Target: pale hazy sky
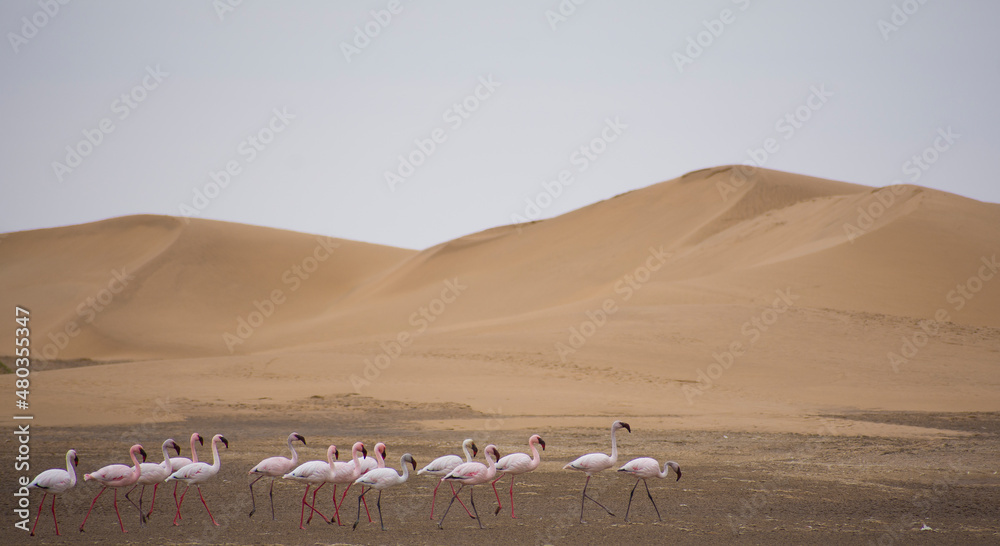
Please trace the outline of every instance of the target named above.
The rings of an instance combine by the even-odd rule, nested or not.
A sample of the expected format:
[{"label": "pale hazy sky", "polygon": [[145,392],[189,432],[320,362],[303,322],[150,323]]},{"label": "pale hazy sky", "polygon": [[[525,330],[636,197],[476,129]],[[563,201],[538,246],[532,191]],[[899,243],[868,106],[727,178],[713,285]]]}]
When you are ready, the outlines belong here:
[{"label": "pale hazy sky", "polygon": [[[762,166],[875,186],[911,182],[986,201],[1000,202],[996,168],[1000,141],[1000,3],[990,1],[843,0],[835,3],[779,0],[643,1],[573,0],[480,2],[286,1],[244,0],[228,12],[216,10],[237,0],[136,2],[35,0],[0,3],[4,45],[0,47],[0,115],[4,130],[0,147],[0,232],[41,228],[140,213],[200,216],[415,248],[528,217],[549,217],[699,168],[757,160]],[[385,172],[400,173],[400,155],[422,163],[390,185]],[[228,168],[238,171],[220,191],[209,174]],[[750,154],[774,138],[773,154]],[[547,181],[556,198],[541,197]],[[907,163],[922,153],[928,163]],[[570,185],[558,180],[568,170]]]}]

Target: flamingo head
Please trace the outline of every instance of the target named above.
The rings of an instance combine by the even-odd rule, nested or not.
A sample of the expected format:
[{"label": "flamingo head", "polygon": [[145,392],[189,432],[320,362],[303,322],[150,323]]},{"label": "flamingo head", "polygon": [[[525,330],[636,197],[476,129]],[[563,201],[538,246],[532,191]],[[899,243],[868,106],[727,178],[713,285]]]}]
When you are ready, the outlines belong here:
[{"label": "flamingo head", "polygon": [[135,452],[139,453],[142,457],[142,462],[146,462],[147,455],[141,445],[137,444],[135,444],[130,450],[131,452]]},{"label": "flamingo head", "polygon": [[357,442],[353,445],[352,452],[352,453],[358,451],[362,454],[362,457],[367,457],[367,450],[362,442]]},{"label": "flamingo head", "polygon": [[204,445],[204,441],[203,437],[199,434],[195,432],[192,436],[192,439],[198,441],[200,445]]},{"label": "flamingo head", "polygon": [[498,461],[501,458],[500,453],[496,447],[497,446],[491,444],[491,445],[487,446],[485,450],[486,455],[489,456],[492,454],[494,461]]},{"label": "flamingo head", "polygon": [[473,457],[477,456],[479,451],[478,447],[476,445],[472,439],[469,439],[464,442],[463,441],[463,445],[468,445],[472,452]]},{"label": "flamingo head", "polygon": [[529,444],[536,443],[544,450],[545,450],[546,445],[544,441],[539,435],[535,434],[529,440]]},{"label": "flamingo head", "polygon": [[213,439],[213,443],[216,441],[220,441],[224,444],[227,449],[229,448],[229,443],[227,439],[224,436],[220,435],[216,435]]},{"label": "flamingo head", "polygon": [[338,448],[334,445],[331,444],[328,449],[328,453],[327,458],[330,459],[332,455],[333,460],[338,460],[339,458],[339,452]]},{"label": "flamingo head", "polygon": [[75,469],[79,464],[79,460],[77,454],[75,450],[70,450],[70,458]]},{"label": "flamingo head", "polygon": [[631,432],[631,428],[630,428],[629,424],[621,421],[615,421],[612,427],[614,430],[622,428],[626,429],[629,433]]},{"label": "flamingo head", "polygon": [[411,454],[407,453],[403,455],[403,459],[404,463],[409,462],[412,466],[413,470],[416,470],[417,465],[414,458],[413,458]]},{"label": "flamingo head", "polygon": [[301,435],[297,433],[292,433],[293,440],[302,441],[303,445],[307,445],[306,442],[305,438]]},{"label": "flamingo head", "polygon": [[664,465],[670,468],[676,473],[677,477],[675,481],[679,481],[681,477],[681,470],[678,464],[672,461],[669,461]]},{"label": "flamingo head", "polygon": [[169,443],[167,447],[172,448],[176,451],[176,455],[180,456],[180,446],[172,439],[168,440]]},{"label": "flamingo head", "polygon": [[386,457],[387,452],[385,444],[380,442],[376,446],[376,451],[380,457],[384,460]]}]

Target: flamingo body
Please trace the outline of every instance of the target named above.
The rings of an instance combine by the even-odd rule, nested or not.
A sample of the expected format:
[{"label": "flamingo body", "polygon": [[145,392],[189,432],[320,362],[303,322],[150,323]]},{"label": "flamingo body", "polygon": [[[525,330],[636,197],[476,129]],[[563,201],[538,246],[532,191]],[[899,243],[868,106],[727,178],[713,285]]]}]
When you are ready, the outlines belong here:
[{"label": "flamingo body", "polygon": [[586,494],[587,487],[590,479],[594,474],[612,467],[616,464],[618,455],[617,449],[616,434],[617,430],[624,428],[631,433],[630,426],[626,423],[616,420],[612,425],[611,429],[612,451],[610,456],[603,453],[593,453],[584,455],[564,466],[564,469],[576,470],[584,472],[587,477],[583,491],[581,502],[581,511],[580,522],[585,523],[583,519],[585,500],[589,499],[602,508],[610,515],[615,515],[602,504]]},{"label": "flamingo body", "polygon": [[[141,454],[144,462],[146,458],[146,454],[141,445],[135,444],[130,449],[129,453],[133,463],[131,467],[121,464],[115,464],[106,466],[93,473],[83,475],[85,481],[96,480],[103,485],[102,489],[95,497],[80,527],[80,531],[83,532],[87,520],[100,496],[110,487],[114,489],[114,499],[113,503],[122,533],[127,532],[124,528],[117,505],[117,489],[135,484],[141,476],[140,462],[136,459],[136,454]],[[142,519],[142,514],[140,509],[140,519]]]},{"label": "flamingo body", "polygon": [[496,490],[495,483],[499,481],[506,475],[511,475],[510,495],[511,507],[511,517],[517,519],[514,514],[513,497],[514,476],[533,471],[540,465],[540,456],[536,446],[541,446],[544,451],[545,443],[538,434],[534,434],[529,439],[529,446],[532,453],[530,456],[524,453],[513,453],[506,456],[497,461],[496,468],[498,476],[491,484],[497,497],[498,505],[494,515],[498,514],[502,507],[499,496]]},{"label": "flamingo body", "polygon": [[55,510],[55,504],[56,496],[65,492],[75,486],[77,482],[76,467],[79,461],[76,451],[71,449],[66,452],[66,469],[52,469],[46,470],[37,475],[27,486],[30,489],[39,489],[43,491],[43,496],[35,523],[32,527],[30,535],[34,535],[45,501],[46,496],[52,494],[51,508],[57,535],[60,535]]},{"label": "flamingo body", "polygon": [[451,506],[461,491],[466,485],[473,486],[470,490],[470,499],[475,517],[481,529],[482,524],[474,503],[474,485],[490,482],[496,475],[496,467],[495,462],[501,457],[495,445],[489,444],[484,451],[488,465],[474,461],[463,463],[456,467],[452,472],[445,476],[443,480],[456,481],[462,484],[457,492],[453,496],[446,511],[438,525],[442,529],[443,523]]},{"label": "flamingo body", "polygon": [[273,496],[273,485],[276,478],[280,477],[293,470],[298,464],[298,455],[293,444],[294,441],[300,441],[306,446],[305,438],[296,432],[292,432],[287,439],[287,445],[292,454],[291,459],[281,456],[277,456],[264,459],[251,469],[248,474],[257,476],[249,485],[252,501],[252,509],[248,517],[252,517],[256,511],[255,500],[252,487],[256,482],[265,477],[271,477],[269,492],[272,511],[272,520],[275,519]]},{"label": "flamingo body", "polygon": [[[434,520],[434,511],[436,499],[436,493],[441,484],[445,481],[443,478],[453,471],[457,466],[463,463],[462,458],[456,455],[447,455],[436,458],[416,473],[419,475],[426,474],[438,478],[439,480],[433,491],[430,519]],[[464,439],[462,446],[465,457],[465,462],[471,462],[473,458],[478,454],[478,449],[472,438]],[[459,501],[471,518],[472,514],[460,499]],[[449,484],[451,488],[454,497],[455,493],[453,484]],[[470,448],[472,451],[470,455]]]},{"label": "flamingo body", "polygon": [[636,482],[631,491],[624,521],[628,521],[628,516],[635,490],[640,480],[644,483],[648,496],[652,503],[657,514],[659,521],[663,521],[649,490],[646,480],[652,478],[667,478],[670,470],[673,470],[677,477],[677,482],[681,477],[681,470],[678,464],[673,461],[666,461],[661,472],[658,461],[652,458],[644,457],[631,460],[617,470],[637,477]]},{"label": "flamingo body", "polygon": [[[362,492],[359,497],[357,517],[352,529],[356,529],[360,519],[360,509],[363,498],[371,489],[375,489],[379,491],[377,506],[380,519],[380,525],[383,531],[385,530],[380,507],[380,500],[382,491],[386,488],[404,483],[407,481],[409,474],[408,462],[416,471],[416,463],[411,454],[405,453],[400,460],[402,474],[398,474],[393,468],[378,468],[367,472],[358,478],[354,483],[362,486]],[[365,487],[370,488],[365,492]]]}]

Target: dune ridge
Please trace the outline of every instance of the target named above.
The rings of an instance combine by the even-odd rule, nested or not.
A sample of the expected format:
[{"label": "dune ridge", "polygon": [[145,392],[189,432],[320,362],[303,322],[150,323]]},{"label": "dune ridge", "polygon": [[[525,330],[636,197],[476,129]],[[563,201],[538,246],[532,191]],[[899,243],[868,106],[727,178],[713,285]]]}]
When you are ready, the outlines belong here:
[{"label": "dune ridge", "polygon": [[[999,411],[1000,285],[992,268],[1000,247],[1000,207],[917,186],[870,187],[762,169],[741,181],[737,167],[701,170],[545,220],[490,229],[417,251],[238,224],[157,216],[133,216],[74,226],[9,234],[0,244],[0,276],[3,304],[30,306],[36,355],[56,359],[85,358],[122,364],[47,371],[48,380],[67,388],[57,404],[88,404],[87,418],[107,422],[131,419],[130,404],[149,402],[153,393],[137,391],[94,403],[85,388],[68,386],[94,377],[121,377],[134,367],[167,365],[201,381],[198,387],[168,377],[159,382],[156,395],[233,404],[260,396],[287,403],[312,394],[352,392],[383,399],[465,403],[481,411],[502,407],[512,415],[588,415],[627,411],[682,416],[698,424],[768,421],[771,428],[807,427],[809,415],[835,410]],[[464,369],[476,370],[465,383],[442,391],[441,381]],[[922,344],[901,364],[888,354],[909,354],[914,339]],[[61,415],[61,423],[86,417]]]}]

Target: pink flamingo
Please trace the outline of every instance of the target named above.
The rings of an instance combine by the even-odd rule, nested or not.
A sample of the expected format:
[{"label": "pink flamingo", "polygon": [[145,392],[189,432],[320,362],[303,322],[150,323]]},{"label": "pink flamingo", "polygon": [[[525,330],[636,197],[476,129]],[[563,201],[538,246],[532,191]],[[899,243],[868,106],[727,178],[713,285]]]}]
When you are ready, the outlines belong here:
[{"label": "pink flamingo", "polygon": [[313,497],[313,502],[310,506],[307,502],[308,494],[311,487],[315,485],[317,491],[325,484],[334,463],[334,459],[339,457],[339,452],[334,444],[328,447],[326,461],[319,460],[309,461],[300,465],[290,472],[284,475],[282,479],[293,479],[307,484],[302,501],[302,512],[300,518],[300,529],[305,529],[303,524],[305,507],[309,506],[311,510],[310,521],[313,512],[318,513],[329,524],[329,520],[315,508],[315,491]]},{"label": "pink flamingo", "polygon": [[79,461],[75,450],[71,449],[66,452],[66,469],[57,468],[44,471],[38,475],[26,486],[30,489],[35,488],[43,490],[43,495],[36,521],[31,530],[30,535],[33,536],[42,512],[47,494],[52,494],[51,508],[57,536],[60,535],[55,509],[56,496],[74,487],[77,482],[76,467]]},{"label": "pink flamingo", "polygon": [[[190,438],[191,458],[181,457],[175,457],[171,459],[171,474],[190,464],[199,462],[196,447],[196,443],[204,446],[204,439],[197,433],[193,433]],[[175,502],[175,508],[179,503],[177,495],[177,489],[180,482],[175,482],[173,494]]]},{"label": "pink flamingo", "polygon": [[492,486],[498,501],[498,506],[495,512],[496,516],[502,508],[499,496],[496,489],[495,484],[499,481],[506,475],[511,475],[510,495],[511,505],[511,517],[517,519],[514,513],[513,488],[514,484],[514,476],[533,471],[540,465],[540,456],[536,446],[539,444],[544,451],[545,447],[545,443],[538,434],[534,434],[529,439],[529,445],[532,455],[530,456],[523,453],[514,453],[506,456],[497,461],[496,466],[498,477],[492,482]]},{"label": "pink flamingo", "polygon": [[[385,530],[380,507],[380,500],[382,491],[387,488],[392,486],[401,484],[406,482],[409,476],[408,462],[416,471],[416,463],[411,454],[405,453],[400,460],[402,475],[398,474],[394,469],[384,467],[371,470],[360,477],[354,482],[362,487],[362,492],[359,496],[357,518],[353,525],[352,530],[356,529],[360,519],[360,508],[365,495],[373,488],[379,491],[377,503],[378,512],[380,517],[380,524],[383,531]],[[363,488],[368,487],[367,491]]]},{"label": "pink flamingo", "polygon": [[[437,458],[416,473],[419,475],[426,474],[439,479],[438,483],[435,487],[432,497],[432,506],[430,515],[430,519],[433,520],[437,490],[444,481],[444,477],[450,473],[459,465],[463,463],[461,457],[454,455],[446,455]],[[471,462],[473,458],[478,454],[478,449],[473,440],[469,438],[463,441],[462,447],[465,455],[465,462]],[[472,514],[460,499],[458,499],[460,503],[471,518],[475,518]],[[455,492],[453,483],[449,482],[452,492],[454,498]]]},{"label": "pink flamingo", "polygon": [[166,481],[186,482],[186,486],[177,506],[177,510],[173,524],[178,525],[177,521],[181,518],[181,507],[190,485],[196,485],[199,495],[213,524],[218,526],[203,496],[200,485],[218,474],[221,464],[217,443],[222,442],[228,450],[228,440],[219,433],[212,438],[213,462],[212,466],[202,462],[193,463],[184,467],[170,475]]},{"label": "pink flamingo", "polygon": [[106,466],[93,473],[84,475],[84,481],[95,480],[104,486],[94,499],[86,516],[80,527],[80,531],[83,532],[86,522],[98,499],[108,487],[114,488],[114,506],[122,533],[127,532],[124,528],[117,505],[117,492],[118,488],[130,486],[137,482],[141,475],[140,463],[137,461],[136,454],[141,454],[144,462],[146,458],[146,454],[141,445],[135,444],[130,449],[129,453],[133,463],[132,467],[122,464],[115,464]]},{"label": "pink flamingo", "polygon": [[271,477],[271,482],[269,492],[272,511],[272,521],[275,517],[273,498],[273,486],[275,478],[280,477],[289,472],[297,466],[298,462],[298,455],[293,445],[293,441],[300,441],[306,446],[305,438],[297,433],[293,432],[288,436],[287,445],[292,454],[291,459],[281,456],[277,456],[264,459],[251,469],[248,474],[257,476],[249,485],[252,501],[252,509],[248,517],[252,517],[256,511],[255,500],[252,487],[256,482],[265,477]]},{"label": "pink flamingo", "polygon": [[470,500],[477,521],[482,530],[483,527],[474,503],[474,486],[491,481],[496,475],[495,461],[501,457],[495,445],[489,444],[484,451],[488,466],[474,461],[461,464],[443,479],[457,481],[462,484],[457,493],[453,497],[439,523],[439,528],[443,528],[443,522],[454,501],[463,488],[467,485],[473,486],[470,490]]},{"label": "pink flamingo", "polygon": [[644,483],[648,496],[652,503],[657,514],[659,522],[663,520],[649,491],[646,480],[649,478],[666,478],[669,474],[669,470],[673,470],[677,477],[676,482],[681,478],[681,470],[678,464],[673,461],[668,461],[664,463],[662,473],[658,461],[652,458],[645,457],[633,459],[617,470],[620,472],[624,472],[638,478],[630,494],[629,501],[624,520],[628,522],[628,516],[634,492],[640,480]]},{"label": "pink flamingo", "polygon": [[[339,507],[343,505],[347,492],[356,479],[366,473],[364,460],[373,460],[367,456],[367,451],[362,442],[356,442],[352,448],[352,460],[348,462],[337,462],[332,465],[325,483],[334,483],[334,490],[332,499],[335,509],[335,515],[338,525],[342,525],[339,515]],[[384,469],[384,456],[387,447],[382,443],[377,443],[374,449],[376,461],[380,461]],[[338,504],[336,496],[336,487],[341,484],[348,484]],[[366,514],[368,513],[366,501],[365,500]]]},{"label": "pink flamingo", "polygon": [[585,493],[589,484],[590,478],[596,473],[612,467],[616,464],[618,454],[616,440],[616,431],[623,428],[631,432],[629,424],[619,421],[615,421],[612,425],[611,430],[612,452],[610,457],[602,453],[593,453],[581,456],[572,462],[564,466],[564,469],[578,470],[586,473],[587,477],[581,501],[581,515],[580,522],[585,524],[583,517],[585,500],[589,499],[602,508],[610,515],[615,515],[603,505]]},{"label": "pink flamingo", "polygon": [[[126,499],[131,500],[128,496],[136,487],[142,486],[139,500],[140,520],[143,525],[146,519],[151,515],[155,504],[156,492],[159,483],[163,482],[172,472],[171,458],[168,449],[174,449],[178,455],[180,452],[180,446],[172,439],[168,439],[162,445],[162,449],[164,460],[162,463],[151,463],[145,462],[140,465],[141,474],[139,479],[129,492],[125,494]],[[153,485],[153,497],[148,515],[142,512],[142,502],[144,491],[146,485]]]}]

